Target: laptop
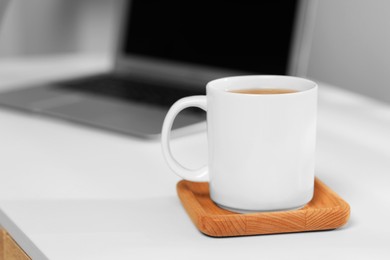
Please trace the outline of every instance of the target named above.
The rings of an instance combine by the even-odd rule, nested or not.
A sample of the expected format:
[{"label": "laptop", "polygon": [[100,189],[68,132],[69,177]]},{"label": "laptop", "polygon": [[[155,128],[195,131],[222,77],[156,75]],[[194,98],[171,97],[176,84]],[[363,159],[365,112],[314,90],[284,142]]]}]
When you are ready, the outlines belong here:
[{"label": "laptop", "polygon": [[[41,114],[99,128],[145,138],[159,138],[164,118],[170,106],[180,98],[193,95],[204,95],[206,82],[221,77],[254,74],[304,75],[307,65],[315,7],[315,1],[306,0],[274,1],[214,1],[206,2],[190,1],[170,1],[132,0],[121,3],[118,27],[117,47],[114,66],[111,72],[61,81],[43,83],[39,85],[0,93],[0,106]],[[205,112],[195,108],[183,111],[176,120],[173,127],[174,132],[186,134],[204,128]]]}]

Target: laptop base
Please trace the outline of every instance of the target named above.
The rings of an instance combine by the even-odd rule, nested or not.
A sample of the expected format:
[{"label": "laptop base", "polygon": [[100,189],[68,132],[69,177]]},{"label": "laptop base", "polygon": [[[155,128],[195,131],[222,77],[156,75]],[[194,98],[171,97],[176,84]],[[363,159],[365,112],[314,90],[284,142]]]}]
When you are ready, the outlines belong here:
[{"label": "laptop base", "polygon": [[[136,102],[130,102],[81,92],[67,91],[51,85],[38,86],[6,92],[0,94],[0,105],[22,111],[36,113],[51,116],[108,130],[144,138],[159,138],[161,131],[162,124],[169,107],[154,106],[146,103]],[[199,131],[204,130],[205,113],[198,113],[183,112],[177,118],[173,127],[177,132],[187,132]],[[192,129],[187,126],[193,125]]]}]

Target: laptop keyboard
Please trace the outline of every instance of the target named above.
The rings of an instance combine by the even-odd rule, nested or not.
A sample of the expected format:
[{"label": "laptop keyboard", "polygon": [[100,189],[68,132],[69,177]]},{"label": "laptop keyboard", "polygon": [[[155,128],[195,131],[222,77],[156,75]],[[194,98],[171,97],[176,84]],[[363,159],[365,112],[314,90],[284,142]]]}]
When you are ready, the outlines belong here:
[{"label": "laptop keyboard", "polygon": [[[165,107],[170,107],[174,102],[183,97],[194,95],[205,95],[205,90],[184,89],[173,85],[167,85],[167,83],[153,82],[145,82],[137,79],[110,74],[102,75],[83,78],[71,81],[66,81],[58,83],[55,87],[62,89],[82,92],[121,100],[127,100],[135,102],[145,103]],[[201,113],[201,111],[195,108],[192,112],[196,111]]]}]

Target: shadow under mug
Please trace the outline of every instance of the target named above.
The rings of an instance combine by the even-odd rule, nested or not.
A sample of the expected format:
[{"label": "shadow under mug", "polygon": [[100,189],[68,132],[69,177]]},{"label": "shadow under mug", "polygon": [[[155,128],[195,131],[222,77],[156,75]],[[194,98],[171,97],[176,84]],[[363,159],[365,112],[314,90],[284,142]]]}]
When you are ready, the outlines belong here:
[{"label": "shadow under mug", "polygon": [[[172,106],[166,116],[162,130],[162,148],[165,159],[170,168],[179,176],[186,180],[198,182],[209,181],[211,199],[220,207],[237,212],[277,211],[294,209],[302,207],[312,199],[314,188],[314,180],[317,104],[317,84],[309,80],[301,78],[288,76],[258,76],[254,75],[223,78],[209,82],[206,87],[207,96],[193,96],[180,99]],[[172,155],[169,144],[171,128],[174,120],[178,113],[187,107],[199,107],[207,112],[207,127],[209,158],[208,165],[197,169],[189,169],[180,164]],[[246,89],[260,89],[258,88],[277,89],[289,89],[296,92],[280,94],[246,94],[231,92]]]}]

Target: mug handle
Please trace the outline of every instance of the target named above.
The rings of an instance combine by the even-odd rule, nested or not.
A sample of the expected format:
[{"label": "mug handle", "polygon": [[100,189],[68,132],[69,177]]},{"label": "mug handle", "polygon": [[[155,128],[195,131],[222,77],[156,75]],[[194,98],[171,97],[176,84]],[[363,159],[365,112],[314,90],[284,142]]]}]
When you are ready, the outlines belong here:
[{"label": "mug handle", "polygon": [[177,175],[186,180],[197,182],[204,182],[209,180],[208,167],[207,165],[202,167],[198,169],[189,169],[180,164],[173,156],[170,147],[170,137],[172,125],[174,120],[179,113],[184,109],[190,107],[197,107],[207,111],[207,101],[206,96],[189,96],[181,99],[174,103],[168,112],[166,116],[163,124],[161,137],[162,149],[163,154],[166,161],[168,165]]}]

